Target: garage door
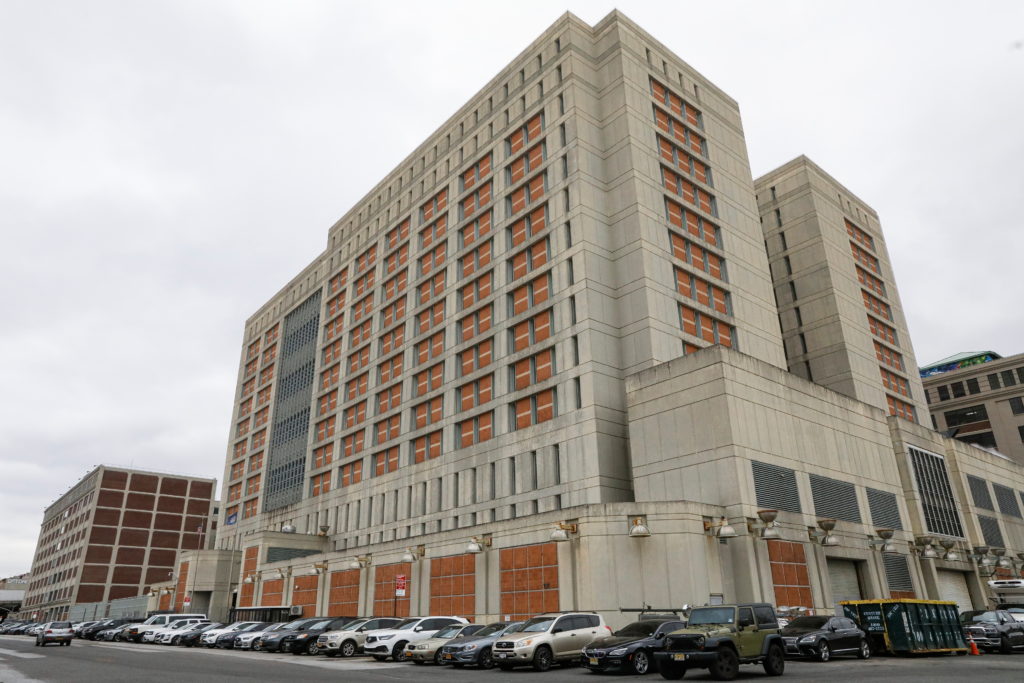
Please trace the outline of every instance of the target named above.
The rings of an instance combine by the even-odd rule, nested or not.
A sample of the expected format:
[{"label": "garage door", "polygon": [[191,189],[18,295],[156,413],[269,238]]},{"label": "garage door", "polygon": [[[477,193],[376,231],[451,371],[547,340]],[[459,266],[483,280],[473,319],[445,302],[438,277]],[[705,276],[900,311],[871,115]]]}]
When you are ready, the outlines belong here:
[{"label": "garage door", "polygon": [[938,588],[940,599],[957,602],[960,611],[969,610],[973,608],[965,573],[963,572],[937,569]]},{"label": "garage door", "polygon": [[828,559],[827,564],[833,599],[837,614],[842,614],[842,609],[838,603],[845,600],[857,600],[862,599],[856,564],[854,561],[833,559]]}]

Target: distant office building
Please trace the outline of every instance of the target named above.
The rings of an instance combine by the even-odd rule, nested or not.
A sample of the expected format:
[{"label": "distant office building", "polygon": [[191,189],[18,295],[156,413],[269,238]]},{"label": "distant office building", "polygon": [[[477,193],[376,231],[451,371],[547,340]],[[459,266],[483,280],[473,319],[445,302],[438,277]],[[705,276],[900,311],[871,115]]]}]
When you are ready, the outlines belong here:
[{"label": "distant office building", "polygon": [[213,530],[215,480],[100,466],[87,475],[45,510],[21,615],[40,620],[66,618],[73,604],[103,602],[142,595],[150,584],[166,582],[174,573],[178,550],[197,549],[205,545]]},{"label": "distant office building", "polygon": [[877,213],[809,159],[801,156],[754,181],[789,369],[797,375],[914,422],[924,415],[924,398],[905,317]]},{"label": "distant office building", "polygon": [[1024,463],[1024,353],[1004,358],[990,350],[957,354],[922,368],[920,372],[926,393],[933,426],[936,430],[946,432],[960,440],[993,449]]}]

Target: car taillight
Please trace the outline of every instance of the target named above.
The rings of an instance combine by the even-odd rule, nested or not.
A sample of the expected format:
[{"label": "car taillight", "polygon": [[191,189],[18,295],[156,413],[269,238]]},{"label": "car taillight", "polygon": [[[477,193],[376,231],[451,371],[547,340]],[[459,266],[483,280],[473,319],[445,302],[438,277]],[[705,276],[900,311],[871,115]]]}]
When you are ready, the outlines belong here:
[{"label": "car taillight", "polygon": [[44,633],[48,634],[52,634],[53,632],[53,631],[49,629]]}]

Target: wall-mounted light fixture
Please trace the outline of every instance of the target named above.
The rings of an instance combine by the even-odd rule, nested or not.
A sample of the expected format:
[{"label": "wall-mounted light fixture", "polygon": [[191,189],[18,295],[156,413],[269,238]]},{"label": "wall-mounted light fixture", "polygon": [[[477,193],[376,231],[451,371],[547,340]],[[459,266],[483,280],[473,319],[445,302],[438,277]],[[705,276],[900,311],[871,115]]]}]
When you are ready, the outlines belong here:
[{"label": "wall-mounted light fixture", "polygon": [[466,550],[467,553],[476,554],[484,553],[484,548],[492,546],[492,538],[488,535],[480,537],[474,536],[467,545]]},{"label": "wall-mounted light fixture", "polygon": [[636,517],[631,520],[631,525],[628,534],[629,537],[638,538],[645,538],[651,536],[651,532],[644,517]]},{"label": "wall-mounted light fixture", "polygon": [[1014,564],[1011,558],[1006,557],[1007,548],[992,548],[991,551],[992,555],[996,557],[995,567],[1003,569],[1015,569]]},{"label": "wall-mounted light fixture", "polygon": [[330,525],[324,524],[319,526],[319,531],[318,535],[321,536],[326,536],[328,532],[330,529]]},{"label": "wall-mounted light fixture", "polygon": [[366,567],[371,564],[371,555],[367,555],[363,556],[358,556],[347,564],[349,569],[361,569]]},{"label": "wall-mounted light fixture", "polygon": [[718,538],[724,540],[737,537],[737,533],[734,527],[728,523],[725,516],[721,516],[717,524],[710,519],[705,519],[703,523],[706,535]]},{"label": "wall-mounted light fixture", "polygon": [[809,526],[808,533],[809,539],[821,539],[820,544],[824,546],[831,547],[840,545],[839,538],[832,533],[838,520],[829,518],[817,520],[818,529]]},{"label": "wall-mounted light fixture", "polygon": [[565,542],[570,540],[570,534],[574,534],[578,533],[578,525],[573,523],[558,522],[550,535],[550,540],[557,542]]},{"label": "wall-mounted light fixture", "polygon": [[400,561],[406,563],[412,563],[423,557],[425,553],[425,545],[420,545],[415,547],[410,547],[406,549],[405,553],[401,556]]},{"label": "wall-mounted light fixture", "polygon": [[939,539],[939,543],[944,550],[941,559],[948,561],[958,561],[961,559],[959,553],[957,553],[955,549],[956,542],[954,539],[945,538]]},{"label": "wall-mounted light fixture", "polygon": [[778,515],[778,510],[770,509],[757,510],[757,514],[761,524],[759,525],[752,521],[748,521],[748,530],[759,538],[766,540],[779,539],[780,535],[777,524],[776,519]]},{"label": "wall-mounted light fixture", "polygon": [[923,560],[933,560],[938,558],[939,556],[934,547],[935,542],[933,538],[929,536],[920,536],[915,538],[915,544],[920,547],[917,551]]},{"label": "wall-mounted light fixture", "polygon": [[887,553],[894,553],[898,552],[895,545],[892,540],[894,533],[894,529],[876,529],[877,539],[871,539],[868,544],[873,548],[877,548],[880,552]]},{"label": "wall-mounted light fixture", "polygon": [[305,573],[309,576],[315,576],[327,572],[328,566],[328,562],[323,562],[321,563],[314,563],[310,569]]}]

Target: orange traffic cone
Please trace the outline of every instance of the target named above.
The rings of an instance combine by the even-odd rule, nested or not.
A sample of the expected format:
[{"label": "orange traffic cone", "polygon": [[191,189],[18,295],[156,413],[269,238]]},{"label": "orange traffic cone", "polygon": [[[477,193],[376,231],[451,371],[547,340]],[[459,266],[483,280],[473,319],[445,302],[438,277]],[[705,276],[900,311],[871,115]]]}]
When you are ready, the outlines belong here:
[{"label": "orange traffic cone", "polygon": [[981,655],[977,645],[971,636],[968,638],[969,648],[969,654],[975,656]]}]

